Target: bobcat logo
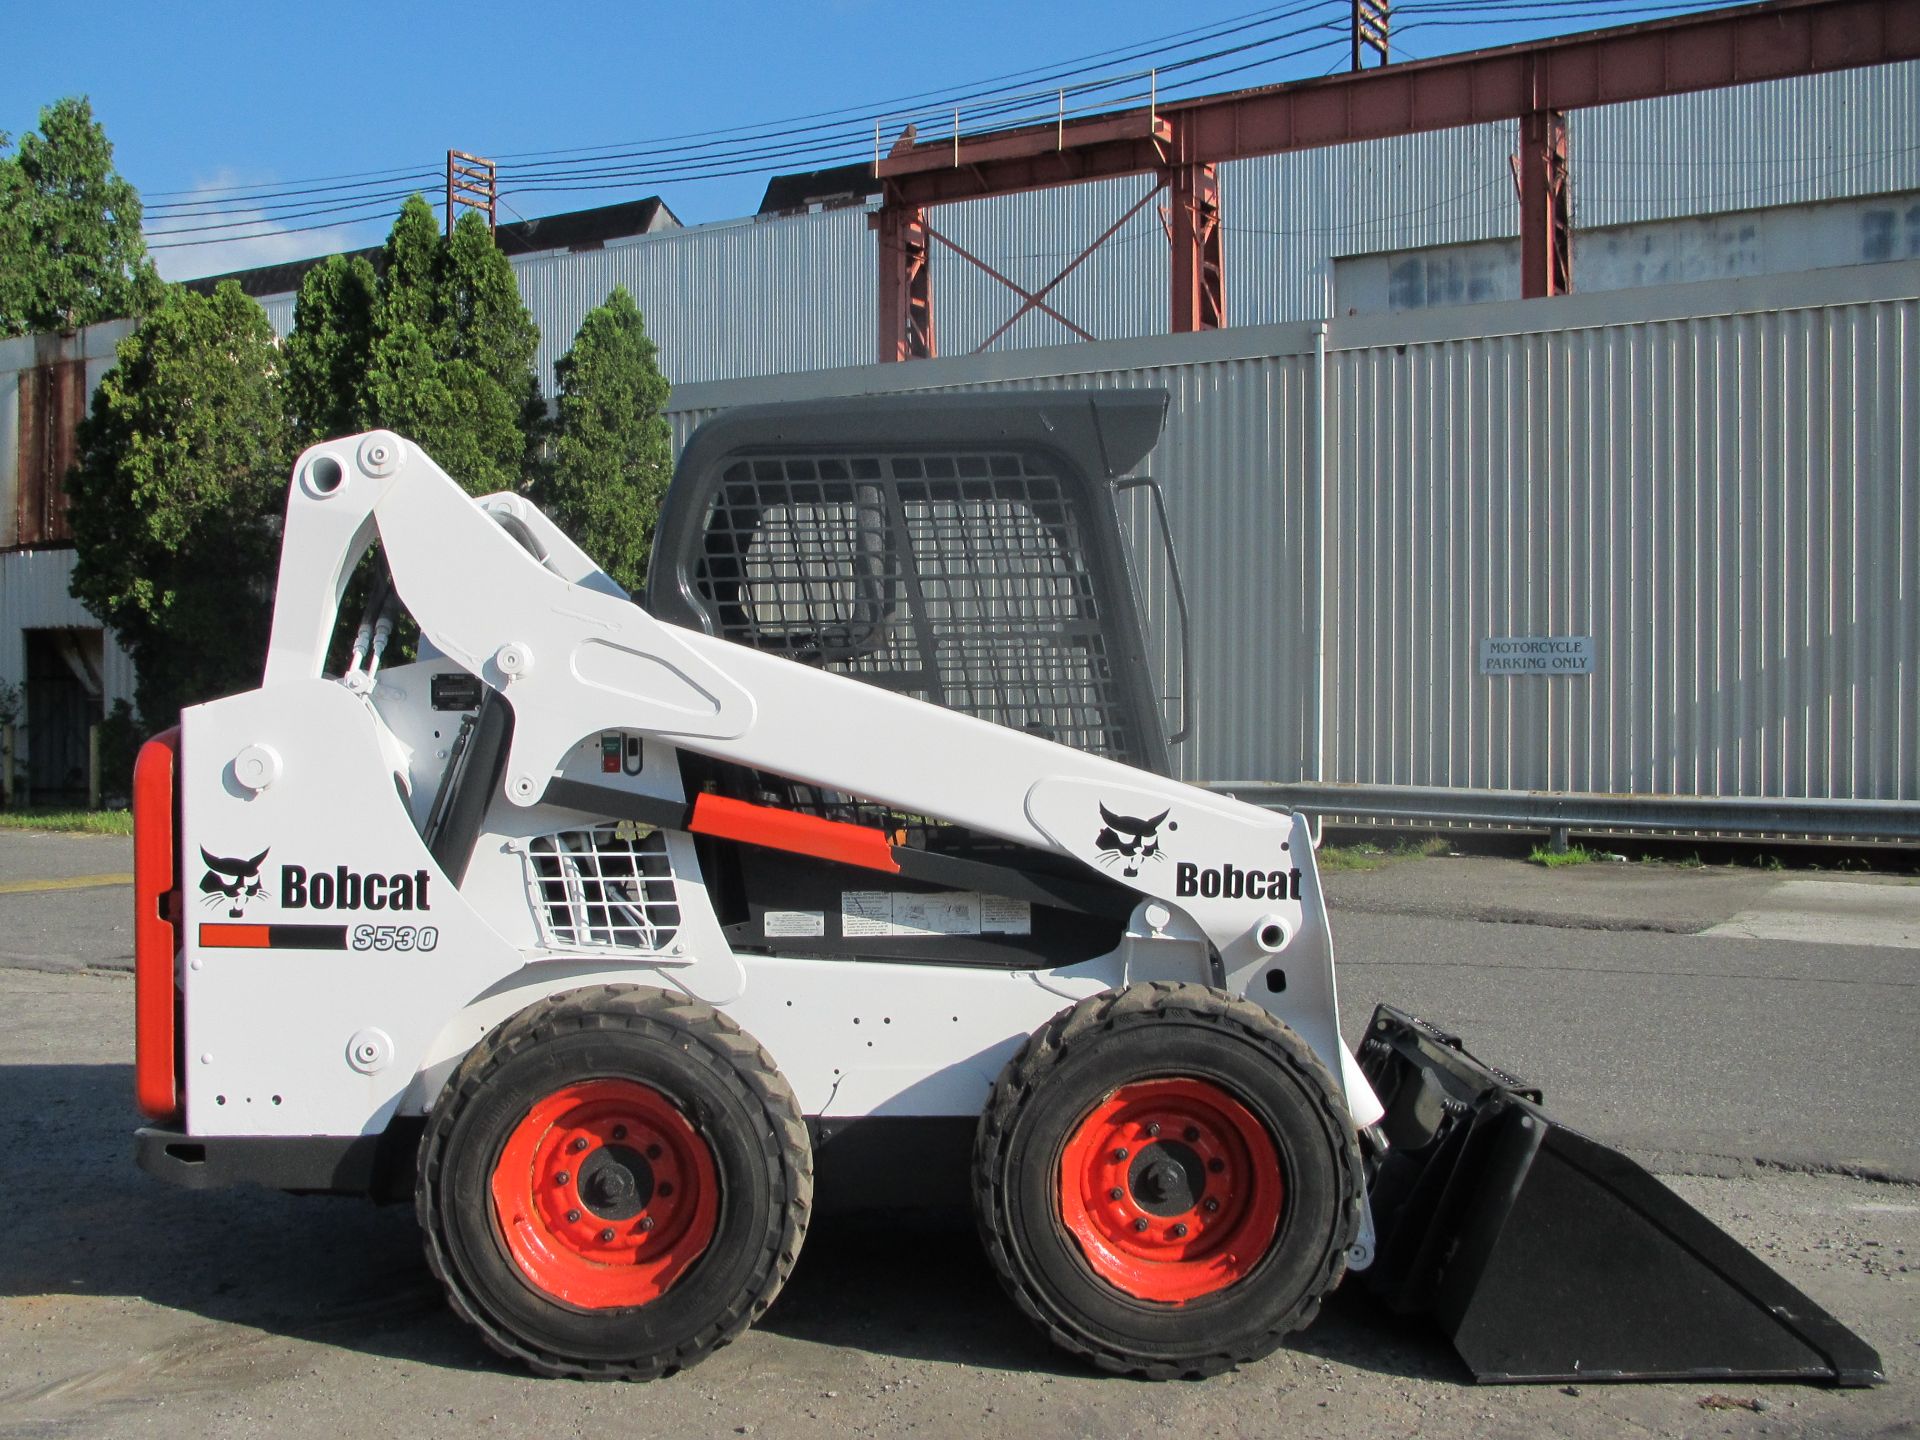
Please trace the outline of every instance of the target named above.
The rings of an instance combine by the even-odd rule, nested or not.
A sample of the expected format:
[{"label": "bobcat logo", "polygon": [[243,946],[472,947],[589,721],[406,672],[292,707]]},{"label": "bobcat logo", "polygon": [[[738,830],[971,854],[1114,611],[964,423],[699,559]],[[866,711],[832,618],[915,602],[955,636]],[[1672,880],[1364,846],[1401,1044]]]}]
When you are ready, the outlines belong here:
[{"label": "bobcat logo", "polygon": [[229,918],[239,919],[248,900],[269,895],[260,878],[260,867],[269,852],[264,850],[250,859],[225,858],[211,854],[202,846],[201,855],[208,868],[200,883],[203,904],[214,907],[226,904]]},{"label": "bobcat logo", "polygon": [[[1166,810],[1148,820],[1114,813],[1103,804],[1099,808],[1104,824],[1095,841],[1103,865],[1122,863],[1122,876],[1129,878],[1137,877],[1141,863],[1146,860],[1163,860],[1158,831],[1170,812]],[[1177,828],[1177,822],[1167,828]]]}]

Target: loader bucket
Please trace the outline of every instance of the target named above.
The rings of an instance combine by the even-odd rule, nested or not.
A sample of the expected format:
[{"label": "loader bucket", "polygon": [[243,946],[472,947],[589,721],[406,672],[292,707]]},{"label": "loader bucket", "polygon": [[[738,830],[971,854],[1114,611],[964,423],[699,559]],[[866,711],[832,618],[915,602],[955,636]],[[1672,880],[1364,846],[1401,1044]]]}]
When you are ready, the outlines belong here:
[{"label": "loader bucket", "polygon": [[1433,1315],[1479,1381],[1486,1383],[1729,1379],[1822,1381],[1853,1387],[1884,1382],[1882,1362],[1874,1350],[1631,1159],[1553,1121],[1541,1107],[1541,1093],[1467,1053],[1458,1039],[1389,1006],[1376,1009],[1358,1059],[1384,1105],[1387,1148],[1369,1176],[1378,1245],[1368,1284],[1393,1310]]}]

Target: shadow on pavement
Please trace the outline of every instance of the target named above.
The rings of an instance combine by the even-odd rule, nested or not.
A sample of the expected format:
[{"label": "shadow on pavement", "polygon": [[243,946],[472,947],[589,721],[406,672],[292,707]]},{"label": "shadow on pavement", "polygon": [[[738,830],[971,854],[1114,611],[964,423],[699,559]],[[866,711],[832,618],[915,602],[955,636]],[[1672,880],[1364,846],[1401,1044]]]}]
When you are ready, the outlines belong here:
[{"label": "shadow on pavement", "polygon": [[[19,1161],[8,1244],[0,1249],[0,1296],[130,1296],[211,1321],[441,1368],[519,1373],[453,1317],[425,1264],[411,1207],[332,1197],[298,1197],[249,1188],[188,1193],[144,1175],[132,1161],[131,1065],[24,1065],[5,1068],[9,1104],[0,1123],[4,1152]],[[816,1221],[790,1283],[757,1328],[809,1343],[979,1368],[1075,1375],[1086,1372],[1044,1340],[1001,1292],[963,1212],[938,1214],[829,1214]],[[1334,1295],[1315,1324],[1290,1342],[1301,1353],[1401,1377],[1465,1380],[1465,1374],[1440,1336],[1393,1322],[1354,1284]]]}]

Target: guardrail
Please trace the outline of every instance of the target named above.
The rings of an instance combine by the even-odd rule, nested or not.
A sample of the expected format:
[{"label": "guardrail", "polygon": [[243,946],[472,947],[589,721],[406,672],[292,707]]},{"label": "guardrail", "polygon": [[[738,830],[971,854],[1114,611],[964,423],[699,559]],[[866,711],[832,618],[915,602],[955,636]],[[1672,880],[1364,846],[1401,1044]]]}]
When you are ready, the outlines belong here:
[{"label": "guardrail", "polygon": [[1351,821],[1432,821],[1437,823],[1496,824],[1547,831],[1558,847],[1572,831],[1647,831],[1704,832],[1733,837],[1806,837],[1920,843],[1920,802],[1779,797],[1724,797],[1498,790],[1308,782],[1215,782],[1207,786],[1264,807],[1306,812],[1323,824],[1326,816]]}]

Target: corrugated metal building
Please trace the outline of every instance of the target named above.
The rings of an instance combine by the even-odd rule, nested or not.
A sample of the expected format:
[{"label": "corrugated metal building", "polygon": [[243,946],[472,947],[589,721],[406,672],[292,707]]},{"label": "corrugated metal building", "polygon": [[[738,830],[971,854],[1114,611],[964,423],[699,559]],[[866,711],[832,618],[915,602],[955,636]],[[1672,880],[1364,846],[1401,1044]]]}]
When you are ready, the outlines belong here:
[{"label": "corrugated metal building", "polygon": [[[1177,762],[1185,778],[1248,785],[1304,779],[1375,785],[1920,801],[1920,261],[1330,322],[1320,360],[1312,327],[1297,323],[680,388],[672,402],[679,440],[719,408],[752,401],[924,389],[1165,387],[1173,398],[1167,433],[1148,466],[1164,488],[1193,612],[1194,652],[1182,662],[1159,540],[1141,510],[1129,517],[1164,693],[1189,692],[1195,732]],[[1592,636],[1591,674],[1503,676],[1482,673],[1477,648],[1489,636]],[[1316,416],[1325,415],[1324,469],[1314,442]]]},{"label": "corrugated metal building", "polygon": [[[1910,62],[1573,112],[1571,116],[1575,289],[1585,291],[1868,262],[1920,254],[1920,70]],[[1518,298],[1518,222],[1511,169],[1514,127],[1490,124],[1228,163],[1221,168],[1228,318],[1234,326]],[[583,253],[547,253],[514,258],[522,293],[544,336],[537,366],[544,386],[587,310],[624,284],[646,315],[668,377],[678,384],[863,364],[875,355],[877,271],[865,211],[855,207],[657,231]],[[963,249],[1030,289],[1045,284],[1148,190],[1142,176],[934,208],[930,222]],[[1047,298],[1097,339],[1165,333],[1169,260],[1158,206],[1147,205]],[[933,279],[941,353],[970,354],[1015,310],[1014,295],[951,249],[935,245]],[[1033,310],[992,344],[999,351],[1077,339],[1048,315]],[[1826,227],[1801,207],[1907,192],[1907,201],[1848,208]],[[293,296],[261,296],[277,329],[291,329]]]},{"label": "corrugated metal building", "polygon": [[[1168,254],[1157,205],[1148,205],[1048,296],[1102,342],[1158,337],[1137,353],[1059,344],[1071,332],[1035,311],[992,341],[990,356],[820,377],[839,387],[990,383],[968,365],[1013,365],[998,383],[1172,384],[1177,418],[1160,455],[1203,606],[1213,607],[1193,661],[1200,730],[1183,763],[1195,778],[1372,777],[1384,783],[1915,797],[1911,580],[1888,597],[1846,588],[1899,564],[1914,569],[1912,265],[1920,240],[1920,62],[1576,112],[1571,116],[1575,297],[1520,304],[1512,126],[1488,125],[1231,163],[1221,168],[1229,331],[1167,338]],[[763,379],[862,366],[875,353],[877,271],[866,210],[857,206],[639,234],[511,258],[540,331],[543,384],[588,309],[623,284],[643,308],[683,416],[707,394],[769,393],[800,382]],[[1030,289],[1046,283],[1146,191],[1145,177],[937,208],[932,223],[953,242]],[[1462,647],[1497,623],[1523,635],[1583,621],[1601,646],[1590,681],[1491,686],[1463,671]],[[18,525],[0,545],[0,681],[27,674],[25,630],[85,627],[54,561],[24,558]],[[941,353],[964,356],[999,330],[1016,297],[951,249],[935,246],[933,279]],[[1325,511],[1306,512],[1298,470],[1313,387],[1305,322],[1335,316],[1327,370],[1329,477]],[[49,394],[26,350],[1,351],[0,514],[19,514],[24,396]],[[1772,277],[1800,297],[1784,314],[1655,285]],[[1324,597],[1330,666],[1303,671],[1295,620]],[[1253,656],[1230,620],[1232,603],[1248,603],[1274,640]],[[89,391],[118,332],[81,336]],[[101,696],[122,694],[126,669],[107,640]],[[1163,622],[1157,551],[1142,552],[1150,610]],[[291,328],[292,293],[261,296],[276,329]],[[1300,552],[1310,520],[1330,548],[1324,569]],[[1319,677],[1318,706],[1299,707],[1305,673]],[[1686,314],[1651,314],[1684,292]]]}]

